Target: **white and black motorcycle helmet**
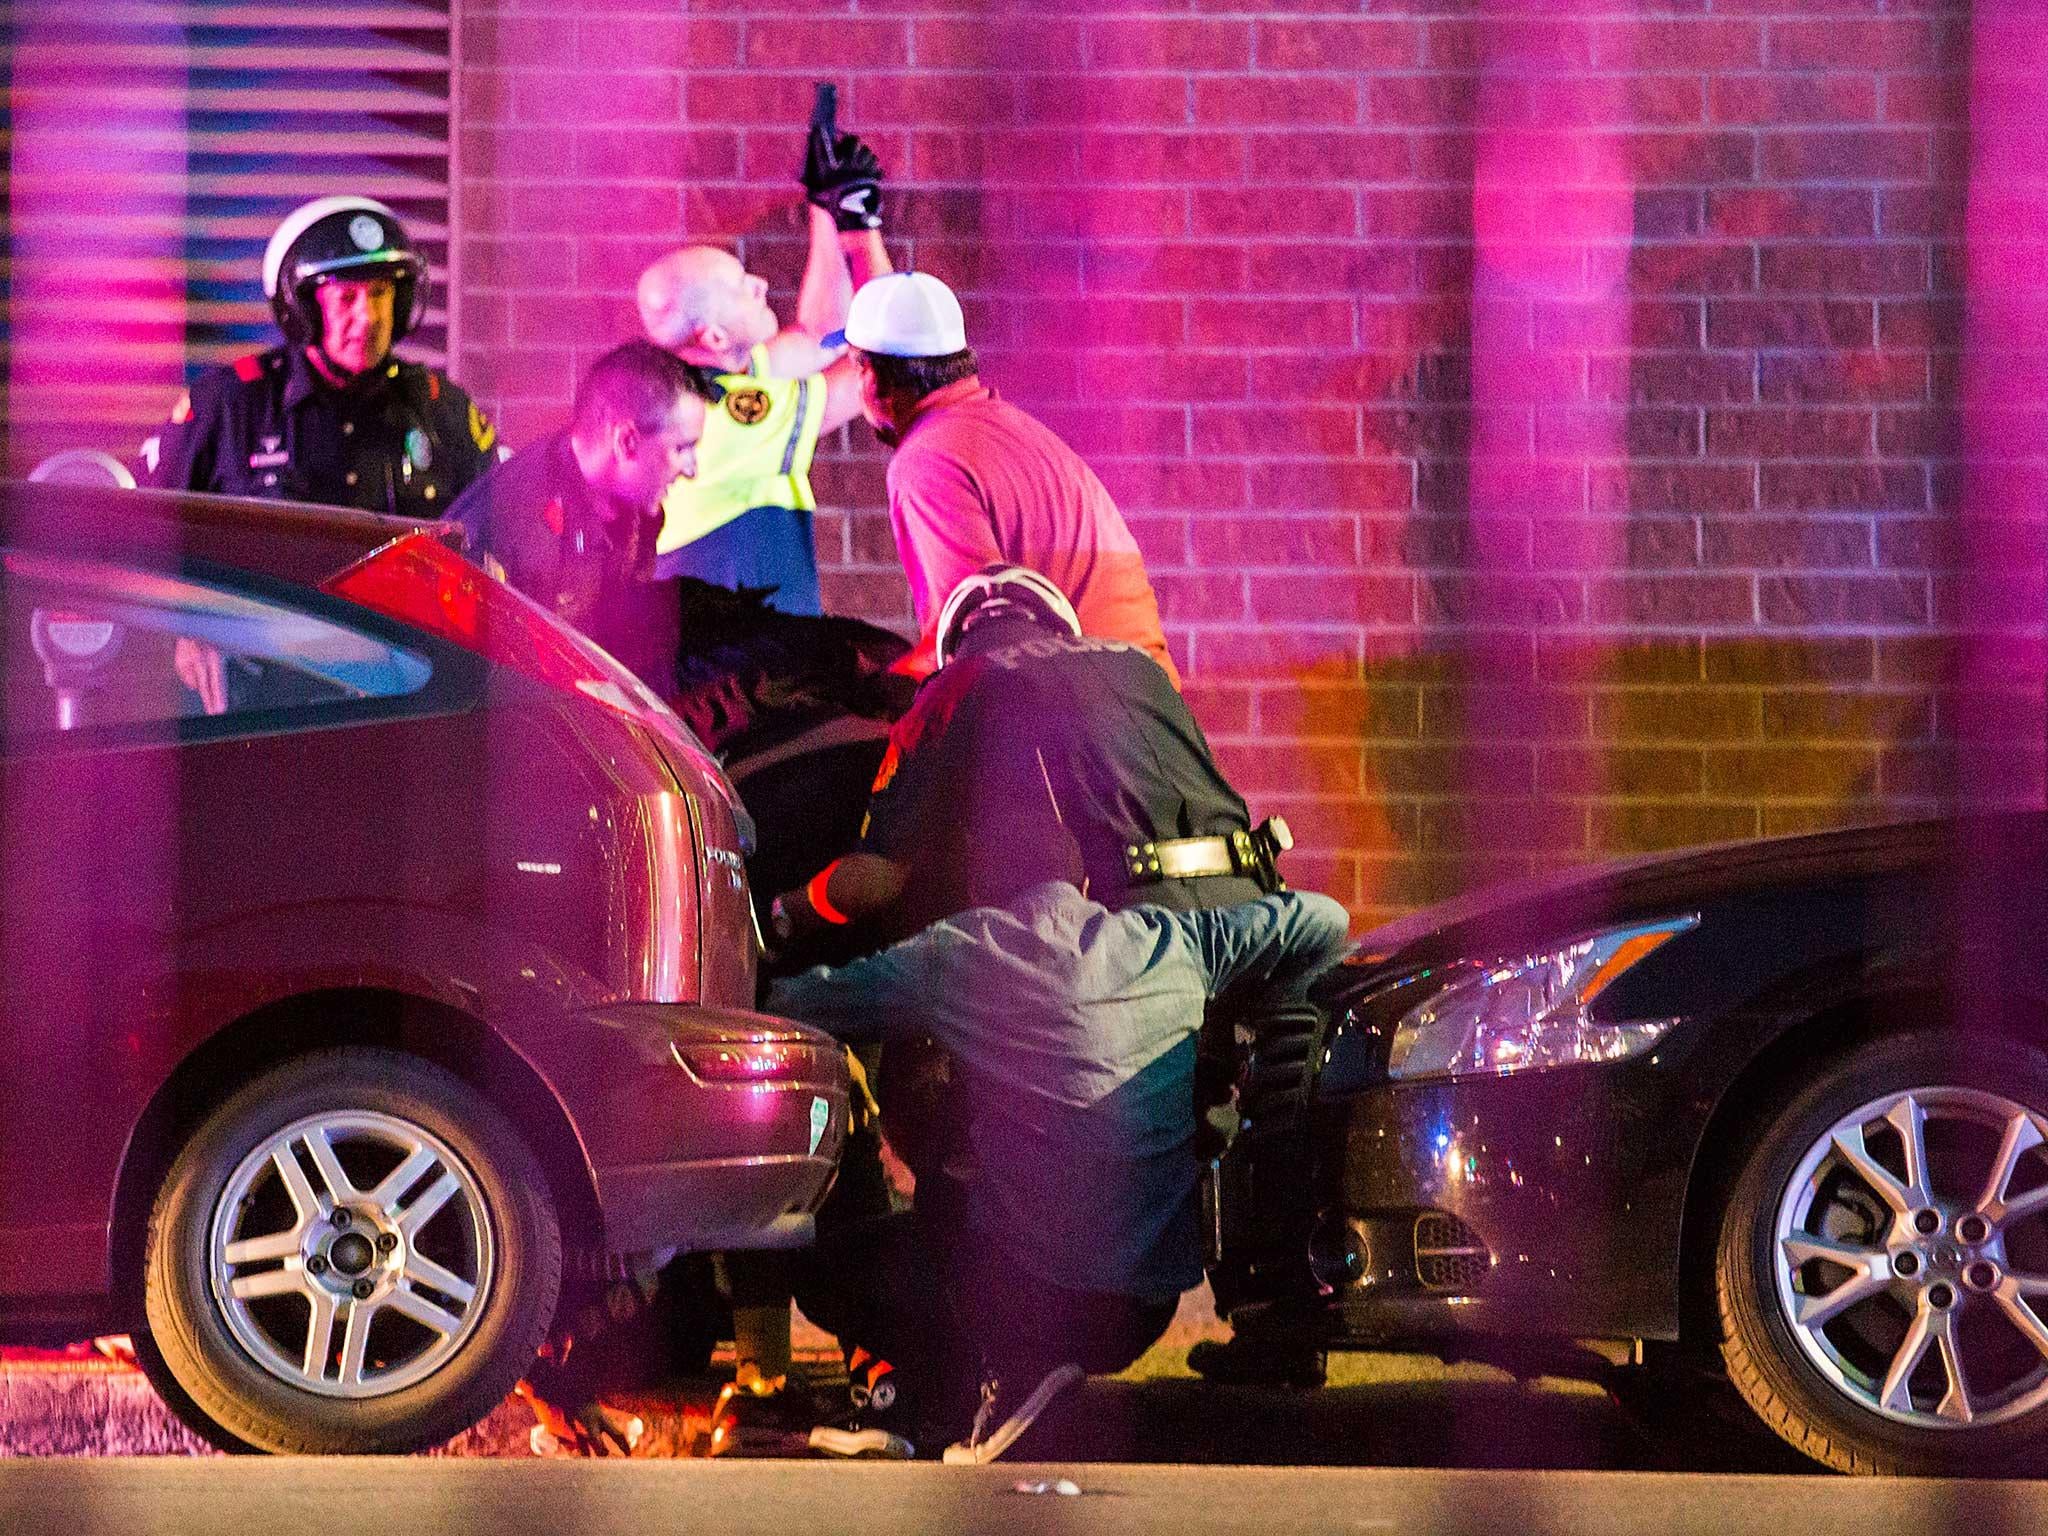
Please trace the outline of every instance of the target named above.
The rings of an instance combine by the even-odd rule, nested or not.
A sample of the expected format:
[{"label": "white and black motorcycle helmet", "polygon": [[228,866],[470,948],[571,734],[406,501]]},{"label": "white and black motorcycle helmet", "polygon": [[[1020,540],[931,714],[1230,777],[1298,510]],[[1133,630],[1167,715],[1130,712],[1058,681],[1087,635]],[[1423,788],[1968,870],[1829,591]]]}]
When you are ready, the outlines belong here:
[{"label": "white and black motorcycle helmet", "polygon": [[263,258],[263,285],[279,327],[295,346],[317,346],[322,338],[322,318],[313,290],[322,279],[388,277],[394,284],[393,344],[404,337],[424,308],[429,282],[425,260],[410,243],[394,210],[379,202],[360,196],[328,196],[308,202],[287,215],[270,239]]}]

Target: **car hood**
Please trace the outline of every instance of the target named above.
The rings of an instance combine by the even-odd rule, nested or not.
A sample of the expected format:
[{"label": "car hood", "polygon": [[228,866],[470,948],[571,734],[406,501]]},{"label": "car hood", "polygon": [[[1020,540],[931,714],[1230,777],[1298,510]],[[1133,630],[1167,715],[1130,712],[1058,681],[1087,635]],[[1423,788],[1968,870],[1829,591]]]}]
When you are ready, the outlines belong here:
[{"label": "car hood", "polygon": [[1363,934],[1345,965],[1354,968],[1435,961],[1450,954],[1469,955],[1548,940],[1614,921],[1663,914],[1754,891],[1862,879],[1936,864],[1956,850],[1989,850],[2008,858],[2041,846],[2045,818],[2039,813],[1969,819],[1946,818],[1852,828],[1816,834],[1724,844],[1600,864],[1482,888],[1404,917]]}]

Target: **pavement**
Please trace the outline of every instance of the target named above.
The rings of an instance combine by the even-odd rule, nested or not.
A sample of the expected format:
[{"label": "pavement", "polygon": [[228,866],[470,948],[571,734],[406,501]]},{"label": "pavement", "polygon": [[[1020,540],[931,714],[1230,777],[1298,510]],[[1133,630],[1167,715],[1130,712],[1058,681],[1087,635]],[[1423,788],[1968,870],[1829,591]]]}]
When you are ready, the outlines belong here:
[{"label": "pavement", "polygon": [[[792,1462],[554,1462],[308,1459],[212,1461],[159,1459],[0,1461],[0,1529],[72,1536],[368,1529],[470,1536],[556,1531],[565,1536],[657,1536],[661,1533],[739,1530],[825,1536],[942,1532],[1066,1536],[1170,1531],[1173,1536],[1321,1536],[1349,1532],[1428,1536],[1504,1532],[1519,1536],[1629,1536],[1652,1532],[1683,1536],[1864,1536],[1876,1530],[1988,1536],[2048,1530],[2048,1484],[1582,1472],[997,1464],[982,1468]],[[1075,1492],[1039,1491],[1064,1479]]]},{"label": "pavement", "polygon": [[[1077,1463],[1238,1464],[1805,1473],[1810,1465],[1763,1432],[1727,1394],[1657,1392],[1623,1401],[1591,1382],[1545,1377],[1519,1380],[1499,1370],[1411,1355],[1352,1355],[1333,1358],[1330,1385],[1318,1390],[1211,1386],[1185,1373],[1182,1346],[1163,1346],[1123,1377],[1089,1381],[1038,1436],[1039,1453]],[[0,1361],[0,1457],[212,1456],[205,1446],[170,1415],[139,1374],[98,1359],[16,1359]],[[703,1455],[714,1381],[607,1399],[645,1418],[643,1456]],[[802,1434],[814,1417],[741,1402],[728,1443],[735,1458],[804,1457]],[[510,1399],[477,1427],[428,1455],[438,1458],[528,1459],[531,1414]],[[796,1361],[795,1382],[825,1395],[843,1379],[834,1356],[808,1351]]]},{"label": "pavement", "polygon": [[[162,1410],[140,1375],[95,1358],[0,1360],[0,1534],[181,1536],[185,1532],[369,1529],[485,1536],[640,1536],[718,1530],[801,1533],[960,1532],[1064,1536],[1164,1531],[1179,1536],[1360,1532],[1720,1536],[1867,1536],[1874,1530],[1985,1536],[2048,1531],[2048,1484],[1847,1479],[1818,1473],[1712,1392],[1659,1390],[1621,1401],[1597,1385],[1398,1355],[1338,1356],[1331,1385],[1317,1391],[1212,1387],[1184,1375],[1185,1328],[1126,1377],[1088,1383],[1033,1452],[1051,1460],[974,1468],[783,1459],[536,1460],[526,1454],[527,1412],[511,1401],[466,1436],[427,1456],[381,1460],[216,1458]],[[799,1360],[799,1372],[823,1382],[832,1365],[813,1337]]]},{"label": "pavement", "polygon": [[[1757,1426],[1729,1393],[1649,1391],[1622,1402],[1593,1382],[1546,1377],[1519,1380],[1498,1369],[1410,1354],[1333,1355],[1329,1386],[1318,1391],[1215,1387],[1194,1378],[1183,1365],[1188,1346],[1199,1339],[1225,1337],[1203,1288],[1189,1294],[1172,1328],[1147,1356],[1119,1378],[1088,1382],[1058,1426],[1046,1453],[1084,1462],[1672,1470],[1728,1472],[1805,1472],[1810,1465]],[[162,1406],[141,1376],[85,1350],[66,1357],[0,1352],[0,1456],[206,1455],[207,1448]],[[643,1453],[659,1456],[703,1454],[715,1379],[640,1397],[609,1398],[647,1421]],[[430,1455],[460,1459],[528,1456],[531,1413],[510,1400],[478,1426]],[[728,1444],[740,1457],[802,1454],[802,1441],[771,1411],[742,1404]],[[796,1317],[796,1377],[827,1392],[841,1376],[831,1340]]]}]

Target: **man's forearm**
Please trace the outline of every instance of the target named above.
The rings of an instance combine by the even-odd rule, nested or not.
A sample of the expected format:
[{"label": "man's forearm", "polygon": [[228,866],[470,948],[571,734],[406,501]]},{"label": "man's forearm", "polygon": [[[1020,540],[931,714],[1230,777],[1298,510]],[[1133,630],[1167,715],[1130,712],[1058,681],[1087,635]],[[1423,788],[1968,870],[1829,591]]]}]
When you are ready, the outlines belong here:
[{"label": "man's forearm", "polygon": [[860,923],[893,905],[900,898],[908,872],[894,861],[871,853],[853,852],[829,864],[804,885],[779,895],[770,910],[789,925],[788,933],[777,931],[778,940],[808,938],[828,927]]},{"label": "man's forearm", "polygon": [[820,435],[834,431],[862,415],[861,380],[851,355],[843,353],[824,369],[825,400],[820,421]]},{"label": "man's forearm", "polygon": [[[830,214],[813,205],[809,211],[809,250],[797,302],[798,325],[816,339],[844,327],[858,275],[850,271],[848,258],[841,244],[856,240],[856,235],[841,236]],[[880,246],[879,236],[870,230],[858,233]]]},{"label": "man's forearm", "polygon": [[875,277],[889,274],[894,270],[879,229],[864,230],[839,232],[838,237],[851,278],[852,287],[854,291]]},{"label": "man's forearm", "polygon": [[821,966],[771,983],[764,1005],[767,1012],[821,1029],[842,1041],[855,1045],[879,1042],[892,1030],[917,1034],[918,1003],[928,988],[921,983],[920,952],[912,941],[832,970]]}]

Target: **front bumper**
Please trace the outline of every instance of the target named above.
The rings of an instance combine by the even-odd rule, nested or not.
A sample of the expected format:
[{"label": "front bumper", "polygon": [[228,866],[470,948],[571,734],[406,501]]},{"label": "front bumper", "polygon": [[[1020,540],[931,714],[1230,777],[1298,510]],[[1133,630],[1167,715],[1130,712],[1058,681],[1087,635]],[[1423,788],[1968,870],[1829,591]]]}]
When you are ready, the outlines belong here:
[{"label": "front bumper", "polygon": [[[811,1217],[830,1190],[848,1126],[849,1086],[843,1048],[822,1033],[760,1014],[690,1005],[632,1004],[594,1010],[583,1016],[601,1030],[608,1065],[601,1088],[571,1110],[582,1135],[602,1218],[605,1248],[613,1252],[782,1248],[808,1243]],[[763,1064],[743,1081],[706,1080],[689,1063],[704,1051],[732,1053]]]},{"label": "front bumper", "polygon": [[1565,1338],[1676,1338],[1685,1186],[1697,1138],[1693,1112],[1675,1101],[1668,1073],[1652,1061],[1488,1079],[1380,1086],[1314,1107],[1303,1140],[1311,1172],[1304,1195],[1281,1196],[1279,1163],[1222,1192],[1226,1217],[1235,1201],[1259,1213],[1259,1222],[1225,1222],[1221,1272],[1235,1322],[1314,1334],[1330,1344],[1432,1343],[1472,1335]]}]

